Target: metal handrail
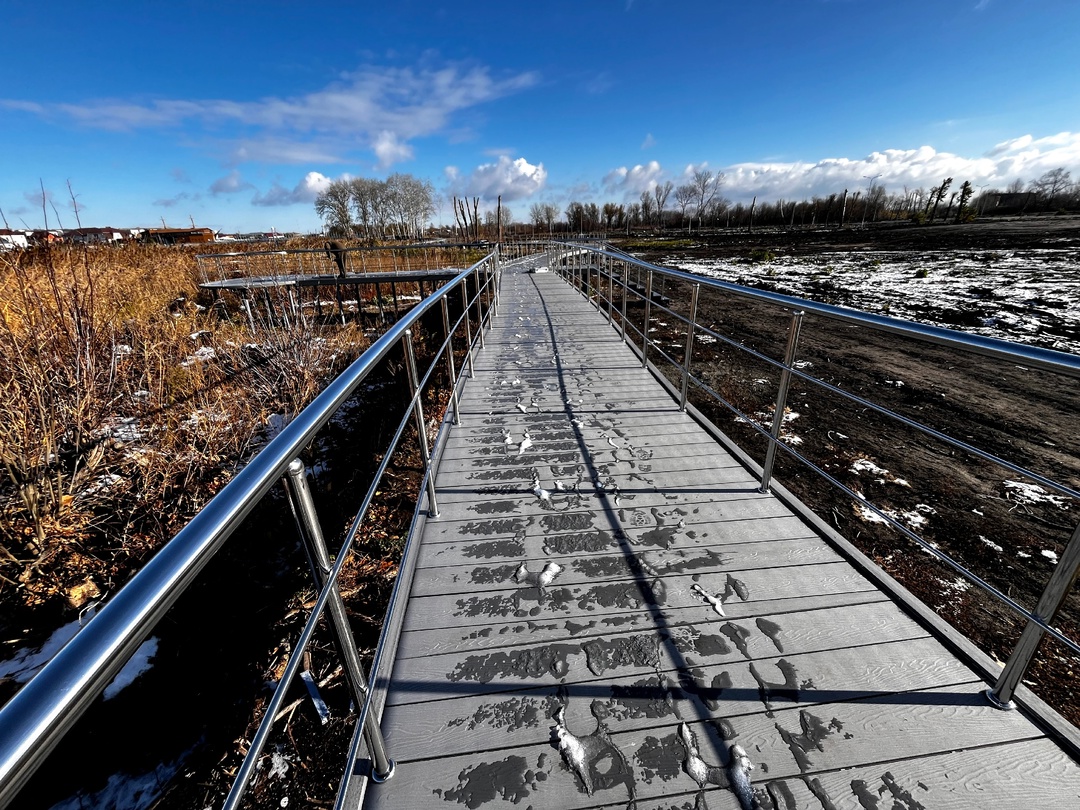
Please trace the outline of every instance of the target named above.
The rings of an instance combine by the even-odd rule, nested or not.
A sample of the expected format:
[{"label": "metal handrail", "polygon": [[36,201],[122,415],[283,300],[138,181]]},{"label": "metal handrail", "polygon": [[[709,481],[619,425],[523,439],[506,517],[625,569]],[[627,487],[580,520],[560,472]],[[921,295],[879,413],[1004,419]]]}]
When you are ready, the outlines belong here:
[{"label": "metal handrail", "polygon": [[[468,311],[479,305],[481,317],[476,333],[479,337],[497,299],[499,260],[497,248],[412,308],[330,384],[275,437],[194,518],[139,571],[55,657],[0,710],[0,808],[7,805],[97,696],[103,691],[159,621],[266,493],[288,474],[298,456],[394,347],[405,340],[421,317],[461,288],[464,310],[431,363],[434,368],[443,351],[450,352],[452,336],[463,319],[470,334],[465,351],[470,360],[473,347]],[[373,483],[320,593],[299,642],[308,643],[319,615],[336,591],[337,576],[376,489]],[[250,768],[246,759],[237,785],[228,801],[233,807],[245,788]],[[298,645],[285,672],[291,677],[298,668],[303,647]],[[380,478],[404,430],[400,425],[390,452],[386,453],[378,472]],[[423,389],[416,389],[407,408],[405,420],[412,414]],[[258,732],[263,743],[276,712],[266,711],[267,728]],[[273,697],[282,699],[288,683],[284,675]],[[466,293],[470,277],[476,280],[476,291],[471,297]],[[486,271],[485,283],[480,285],[481,269]],[[422,455],[427,459],[431,449],[425,446]],[[481,294],[488,290],[486,306]]]},{"label": "metal handrail", "polygon": [[[650,347],[659,353],[683,375],[678,392],[684,408],[688,382],[692,380],[698,387],[748,423],[755,432],[767,440],[767,450],[761,473],[761,490],[767,492],[777,451],[781,450],[854,500],[858,495],[779,437],[789,383],[794,376],[961,450],[1071,497],[1080,498],[1080,491],[979,448],[817,378],[795,367],[796,346],[805,313],[1008,362],[1080,379],[1080,356],[873,314],[756,289],[654,265],[617,250],[573,243],[556,243],[549,248],[552,266],[565,271],[564,277],[603,312],[614,325],[614,287],[617,282],[624,296],[621,330],[626,335],[625,298],[629,293],[645,300],[646,314],[642,332],[633,328],[642,337],[641,356],[645,365]],[[1048,634],[1079,655],[1080,643],[1050,625],[1080,574],[1080,524],[1076,527],[1033,612],[1026,608],[870,502],[860,499],[879,518],[1024,619],[1028,624],[993,688],[987,690],[987,696],[998,708],[1011,708],[1013,695],[1044,634]],[[707,334],[780,370],[781,376],[771,429],[766,430],[690,372],[691,349],[696,331]],[[790,310],[792,317],[784,360],[777,360],[696,323],[696,296],[701,286]],[[684,359],[681,363],[648,338],[649,310],[654,305],[688,325]],[[694,286],[690,317],[653,302],[653,274]],[[631,266],[648,272],[645,296],[632,289],[628,277]],[[609,289],[606,313],[603,305],[605,273]],[[615,263],[623,266],[622,276],[616,281]],[[591,283],[593,271],[598,278],[595,286]]]}]

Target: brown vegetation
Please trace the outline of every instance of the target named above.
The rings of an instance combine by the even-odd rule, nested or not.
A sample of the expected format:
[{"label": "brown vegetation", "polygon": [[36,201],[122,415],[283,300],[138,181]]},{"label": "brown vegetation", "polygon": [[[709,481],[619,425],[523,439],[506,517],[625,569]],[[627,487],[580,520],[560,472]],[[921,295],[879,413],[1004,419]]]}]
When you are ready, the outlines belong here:
[{"label": "brown vegetation", "polygon": [[63,599],[74,607],[120,586],[146,555],[169,538],[230,478],[236,464],[249,455],[272,414],[292,415],[368,344],[357,324],[325,332],[311,320],[286,332],[249,324],[230,303],[199,292],[193,249],[130,244],[115,248],[64,247],[0,254],[0,461],[0,601],[10,622],[24,609]]}]

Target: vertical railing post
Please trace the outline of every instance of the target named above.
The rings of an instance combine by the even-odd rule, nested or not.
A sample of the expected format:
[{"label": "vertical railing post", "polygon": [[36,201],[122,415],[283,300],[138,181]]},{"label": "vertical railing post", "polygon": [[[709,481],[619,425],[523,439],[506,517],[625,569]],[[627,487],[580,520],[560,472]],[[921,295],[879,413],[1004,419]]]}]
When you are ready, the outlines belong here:
[{"label": "vertical railing post", "polygon": [[[299,459],[293,459],[283,479],[290,497],[290,504],[310,563],[317,587],[321,590],[325,587],[332,565],[307,481],[305,464]],[[368,688],[347,616],[337,585],[333,583],[327,606],[334,643],[339,652],[355,706],[359,709],[367,699]],[[382,783],[393,775],[395,764],[388,756],[381,730],[373,714],[369,713],[363,731],[373,763],[373,778]]]},{"label": "vertical railing post", "polygon": [[627,342],[627,307],[629,266],[626,262],[621,263],[622,271],[621,277],[622,287],[621,314],[621,336],[624,344]]},{"label": "vertical railing post", "polygon": [[418,433],[418,437],[424,469],[426,476],[429,501],[429,516],[433,518],[438,517],[439,513],[434,482],[434,475],[431,467],[430,458],[431,454],[422,404],[419,377],[417,371],[411,329],[407,329],[403,336],[406,359],[406,365],[413,401],[413,407]]},{"label": "vertical railing post", "polygon": [[647,358],[647,353],[649,341],[649,325],[651,314],[652,293],[653,285],[653,270],[649,269],[647,272],[643,332],[642,355],[642,367],[646,368],[648,363]]},{"label": "vertical railing post", "polygon": [[470,378],[475,378],[475,372],[472,353],[472,342],[468,295],[468,276],[462,280],[462,290],[463,312],[465,320],[466,334],[466,355]]},{"label": "vertical railing post", "polygon": [[[993,688],[987,689],[985,694],[992,704],[1001,709],[1013,709],[1012,698],[1030,665],[1044,634],[1043,628],[1034,622],[1029,621]],[[1074,585],[1080,572],[1080,524],[1075,529],[1039,600],[1034,614],[1047,624],[1051,623]]]},{"label": "vertical railing post", "polygon": [[609,256],[605,256],[604,264],[607,269],[608,279],[608,323],[615,327],[615,261]]},{"label": "vertical railing post", "polygon": [[455,426],[460,424],[456,369],[453,354],[453,336],[451,332],[449,315],[448,296],[443,295],[441,302],[444,330],[446,337],[446,357],[447,369],[450,381],[450,394],[452,409],[452,421]]},{"label": "vertical railing post", "polygon": [[479,266],[474,271],[475,282],[476,286],[476,294],[475,298],[477,311],[477,328],[479,344],[481,349],[485,348],[484,327],[485,314],[483,310],[482,286],[480,280]]},{"label": "vertical railing post", "polygon": [[770,437],[763,466],[760,490],[763,494],[768,492],[781,433],[785,408],[791,379],[791,370],[794,364],[801,327],[805,313],[801,311],[793,311],[789,329],[787,345],[785,350],[784,363],[781,374]]},{"label": "vertical railing post", "polygon": [[685,412],[687,400],[694,339],[696,328],[696,318],[700,288],[700,283],[693,284],[691,308],[685,348],[682,386],[680,400],[680,411]]}]

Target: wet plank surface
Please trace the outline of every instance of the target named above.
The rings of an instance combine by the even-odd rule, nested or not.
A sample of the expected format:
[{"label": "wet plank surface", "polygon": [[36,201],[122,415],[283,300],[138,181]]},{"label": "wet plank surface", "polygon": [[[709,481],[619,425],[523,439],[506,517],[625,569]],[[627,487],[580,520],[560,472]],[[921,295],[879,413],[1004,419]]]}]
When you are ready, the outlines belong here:
[{"label": "wet plank surface", "polygon": [[950,808],[1067,805],[1080,803],[1080,767],[1019,712],[1001,713],[986,704],[979,679],[776,499],[758,492],[756,480],[683,413],[595,309],[553,273],[529,273],[519,265],[505,270],[501,310],[461,400],[461,424],[450,432],[436,483],[441,515],[427,523],[382,722],[397,769],[393,780],[367,789],[364,806],[375,808],[779,808]]}]

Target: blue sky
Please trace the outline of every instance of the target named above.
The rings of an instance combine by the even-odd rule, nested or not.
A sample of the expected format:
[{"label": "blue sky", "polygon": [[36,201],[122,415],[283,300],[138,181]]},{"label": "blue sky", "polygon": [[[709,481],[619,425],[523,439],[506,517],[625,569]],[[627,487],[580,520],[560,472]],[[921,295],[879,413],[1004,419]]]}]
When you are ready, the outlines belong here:
[{"label": "blue sky", "polygon": [[1072,0],[563,0],[527,4],[500,2],[204,2],[6,2],[0,97],[0,206],[12,227],[42,226],[41,184],[45,185],[50,224],[75,225],[68,184],[76,196],[83,225],[203,225],[225,230],[318,230],[313,198],[331,179],[405,172],[430,180],[440,194],[480,195],[491,208],[498,193],[521,221],[533,202],[629,202],[656,181],[682,182],[686,172],[702,165],[725,174],[724,196],[735,201],[795,199],[865,187],[873,174],[892,192],[935,185],[945,176],[1003,187],[1062,165],[1080,180],[1080,3]]}]

